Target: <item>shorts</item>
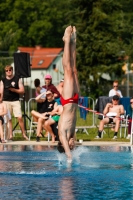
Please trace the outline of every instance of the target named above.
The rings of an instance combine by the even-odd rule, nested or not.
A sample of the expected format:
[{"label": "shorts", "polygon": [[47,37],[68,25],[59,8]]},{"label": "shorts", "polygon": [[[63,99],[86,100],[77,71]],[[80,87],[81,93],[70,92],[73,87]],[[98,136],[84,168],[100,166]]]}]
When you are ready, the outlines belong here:
[{"label": "shorts", "polygon": [[109,118],[109,122],[107,123],[113,123],[113,118]]},{"label": "shorts", "polygon": [[58,122],[60,118],[60,116],[59,115],[56,115],[51,117],[55,122]]},{"label": "shorts", "polygon": [[2,126],[4,124],[4,120],[2,116],[0,116],[0,121],[2,122]]},{"label": "shorts", "polygon": [[109,122],[107,123],[113,123],[113,118],[114,120],[115,116],[112,116],[112,118],[109,118]]},{"label": "shorts", "polygon": [[6,101],[2,101],[6,103],[7,107],[7,108],[9,111],[11,115],[13,112],[14,116],[15,117],[22,117],[21,106],[20,101],[12,101],[14,102]]}]

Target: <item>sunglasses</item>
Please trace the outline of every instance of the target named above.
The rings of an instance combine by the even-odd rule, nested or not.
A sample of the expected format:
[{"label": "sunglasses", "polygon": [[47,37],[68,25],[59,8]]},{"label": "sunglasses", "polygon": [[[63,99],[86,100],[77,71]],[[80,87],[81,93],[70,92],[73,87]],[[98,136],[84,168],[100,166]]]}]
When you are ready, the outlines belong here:
[{"label": "sunglasses", "polygon": [[130,102],[130,104],[133,104],[133,102]]},{"label": "sunglasses", "polygon": [[113,101],[119,101],[117,99],[113,99]]},{"label": "sunglasses", "polygon": [[114,88],[119,86],[113,86]]},{"label": "sunglasses", "polygon": [[9,70],[5,70],[5,72],[12,71],[10,68]]}]

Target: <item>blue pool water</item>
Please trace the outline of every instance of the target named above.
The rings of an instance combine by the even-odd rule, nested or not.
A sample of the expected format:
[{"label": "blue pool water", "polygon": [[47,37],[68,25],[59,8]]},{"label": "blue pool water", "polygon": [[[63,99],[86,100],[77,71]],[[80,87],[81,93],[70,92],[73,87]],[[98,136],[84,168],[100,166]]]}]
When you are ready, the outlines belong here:
[{"label": "blue pool water", "polygon": [[127,200],[133,199],[133,152],[131,147],[111,147],[101,146],[87,147],[79,146],[73,153],[73,162],[71,166],[66,164],[66,158],[64,154],[59,154],[56,149],[56,147],[49,147],[37,145],[38,146],[22,146],[0,145],[0,199],[21,200],[26,200],[33,199],[31,200],[56,199],[70,200],[99,199],[116,199]]}]

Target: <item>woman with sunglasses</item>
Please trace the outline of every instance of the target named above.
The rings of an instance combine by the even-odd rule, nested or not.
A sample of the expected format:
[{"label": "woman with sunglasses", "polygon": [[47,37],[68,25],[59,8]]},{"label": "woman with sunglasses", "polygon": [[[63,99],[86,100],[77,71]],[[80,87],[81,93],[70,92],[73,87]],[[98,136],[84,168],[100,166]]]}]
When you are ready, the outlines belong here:
[{"label": "woman with sunglasses", "polygon": [[118,81],[116,79],[113,83],[113,90],[112,88],[109,92],[109,97],[111,97],[115,95],[119,96],[120,98],[123,97],[121,92],[122,91],[118,90]]}]

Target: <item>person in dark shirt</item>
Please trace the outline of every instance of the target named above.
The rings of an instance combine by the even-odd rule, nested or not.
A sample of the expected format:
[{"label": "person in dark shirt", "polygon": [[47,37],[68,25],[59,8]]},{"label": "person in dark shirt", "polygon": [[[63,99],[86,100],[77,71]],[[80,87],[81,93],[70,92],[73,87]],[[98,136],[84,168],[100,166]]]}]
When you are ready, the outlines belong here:
[{"label": "person in dark shirt", "polygon": [[[1,101],[0,102],[0,142],[2,143],[6,143],[6,141],[4,139],[3,125],[4,123],[4,115],[8,114],[7,113],[7,108],[6,104]],[[1,92],[0,95],[1,97]]]},{"label": "person in dark shirt", "polygon": [[[36,97],[40,94],[41,94],[42,87],[40,85],[40,78],[39,80],[38,78],[34,80],[35,91],[35,95]],[[41,98],[37,103],[37,111],[39,112],[43,103],[42,104],[43,100]],[[45,90],[45,89],[44,88],[44,90]]]},{"label": "person in dark shirt", "polygon": [[[57,107],[57,101],[56,103],[54,99],[54,95],[53,91],[49,90],[46,91],[48,92],[44,92],[36,97],[36,100],[40,99],[44,94],[46,94],[46,98],[44,99],[44,103],[40,112],[38,112],[34,110],[31,111],[31,115],[35,118],[36,118],[37,123],[38,121],[37,128],[37,134],[36,141],[39,142],[40,140],[41,135],[42,127],[46,119],[47,120],[49,116],[49,114],[47,114],[53,110],[53,109]],[[52,142],[56,141],[55,140],[55,136],[53,134],[52,136]]]},{"label": "person in dark shirt", "polygon": [[[1,87],[1,95],[0,100],[1,102],[3,98],[3,102],[5,102],[7,106],[7,108],[10,112],[11,115],[13,111],[14,116],[18,119],[19,125],[21,129],[23,138],[26,138],[24,139],[28,140],[28,137],[26,136],[23,119],[22,118],[21,105],[19,99],[19,94],[23,94],[24,92],[24,87],[21,80],[18,76],[13,74],[13,67],[11,66],[6,66],[5,69],[5,74],[6,74],[5,78],[2,79],[0,83]],[[10,135],[9,139],[10,141],[13,137],[12,130],[12,122],[10,118],[9,123],[9,127]]]}]

